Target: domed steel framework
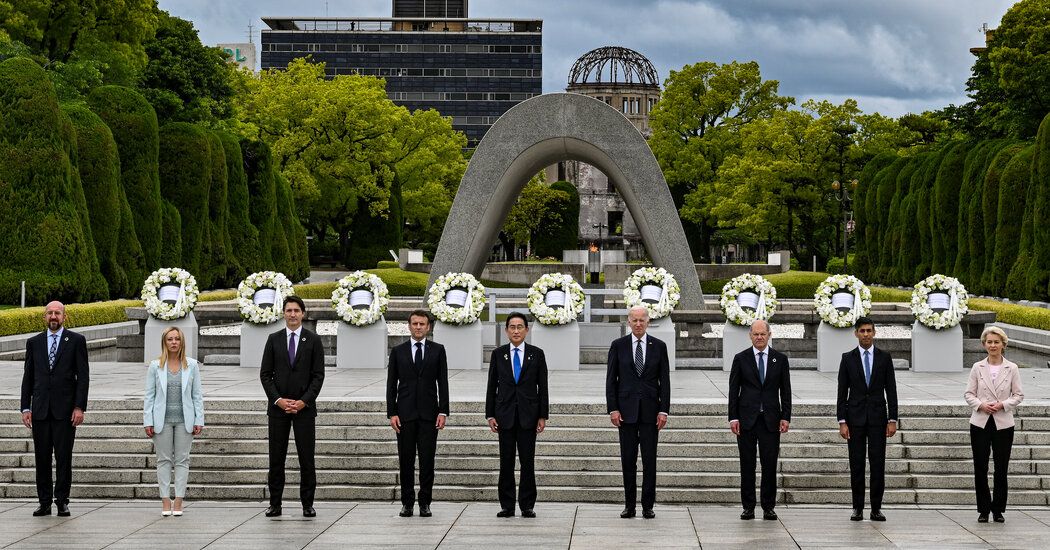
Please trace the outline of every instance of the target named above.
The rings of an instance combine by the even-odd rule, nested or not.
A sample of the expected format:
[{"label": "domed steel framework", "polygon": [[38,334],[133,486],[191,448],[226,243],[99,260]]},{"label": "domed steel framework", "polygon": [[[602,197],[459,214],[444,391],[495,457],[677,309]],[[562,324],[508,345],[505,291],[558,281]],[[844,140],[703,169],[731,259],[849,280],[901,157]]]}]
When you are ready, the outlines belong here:
[{"label": "domed steel framework", "polygon": [[659,80],[655,67],[646,57],[636,51],[627,48],[612,46],[605,46],[586,53],[577,60],[570,71],[568,81],[569,87],[584,85],[630,84],[638,86],[659,88]]}]

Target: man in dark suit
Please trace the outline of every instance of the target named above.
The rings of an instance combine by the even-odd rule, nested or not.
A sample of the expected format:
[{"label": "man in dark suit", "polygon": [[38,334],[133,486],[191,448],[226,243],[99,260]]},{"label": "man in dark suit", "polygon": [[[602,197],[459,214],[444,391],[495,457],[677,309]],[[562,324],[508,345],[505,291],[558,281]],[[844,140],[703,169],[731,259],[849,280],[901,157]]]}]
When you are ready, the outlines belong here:
[{"label": "man in dark suit", "polygon": [[324,350],[320,337],[301,325],[307,309],[299,296],[287,296],[282,304],[286,327],[270,335],[264,348],[261,363],[260,378],[269,402],[267,413],[268,419],[269,461],[268,486],[270,497],[270,505],[265,514],[268,518],[282,515],[282,499],[285,480],[285,465],[290,431],[294,430],[295,443],[300,469],[300,496],[304,517],[314,517],[316,513],[313,507],[316,479],[314,455],[315,445],[316,399],[323,383],[325,373]]},{"label": "man in dark suit", "polygon": [[761,503],[764,520],[776,520],[778,516],[774,510],[776,499],[776,472],[781,434],[788,431],[791,418],[791,392],[788,356],[767,346],[771,335],[769,324],[763,320],[755,320],[750,328],[749,335],[753,345],[734,356],[729,379],[729,419],[731,432],[736,435],[740,457],[741,500],[743,508],[740,518],[744,520],[754,519],[755,490],[756,446],[762,463],[761,488]]},{"label": "man in dark suit", "polygon": [[534,461],[537,434],[542,433],[549,415],[548,379],[544,351],[538,347],[524,343],[528,330],[528,321],[523,314],[514,311],[505,320],[505,330],[510,342],[493,350],[490,358],[486,399],[486,416],[491,431],[498,433],[500,458],[498,489],[501,510],[496,517],[513,517],[515,500],[514,469],[516,448],[521,467],[518,500],[524,518],[535,518],[534,506],[537,496]]},{"label": "man in dark suit", "polygon": [[390,351],[387,384],[387,413],[391,426],[397,434],[402,504],[401,517],[413,516],[415,458],[418,452],[420,465],[418,498],[420,517],[431,517],[432,490],[434,478],[434,466],[438,431],[444,428],[449,410],[447,361],[444,346],[425,339],[431,327],[430,315],[425,310],[415,310],[409,316],[410,340],[396,346]]},{"label": "man in dark suit", "polygon": [[[48,329],[28,339],[25,352],[24,371],[21,389],[21,407],[23,424],[32,430],[34,445],[37,492],[40,506],[33,512],[33,516],[51,516],[51,502],[53,497],[59,516],[70,516],[68,505],[72,473],[72,456],[76,427],[82,423],[87,405],[89,382],[89,370],[86,340],[83,336],[65,328],[65,305],[54,300],[45,307],[44,319]],[[56,465],[54,485],[52,486],[51,458],[53,453]]]},{"label": "man in dark suit", "polygon": [[855,325],[855,334],[859,344],[857,348],[843,354],[840,364],[838,377],[837,412],[840,434],[848,443],[853,512],[850,519],[857,522],[863,519],[865,484],[865,451],[870,463],[871,521],[886,521],[881,509],[885,483],[885,460],[887,439],[896,433],[898,416],[898,403],[892,359],[889,353],[874,347],[875,325],[870,318],[860,317]]},{"label": "man in dark suit", "polygon": [[631,334],[614,340],[608,353],[606,394],[608,410],[612,424],[618,428],[621,460],[625,492],[625,508],[621,514],[622,519],[636,516],[636,464],[640,445],[643,468],[642,499],[643,517],[650,519],[654,517],[658,432],[667,424],[670,405],[669,358],[665,342],[646,334],[649,323],[649,312],[643,305],[629,309],[628,318]]}]

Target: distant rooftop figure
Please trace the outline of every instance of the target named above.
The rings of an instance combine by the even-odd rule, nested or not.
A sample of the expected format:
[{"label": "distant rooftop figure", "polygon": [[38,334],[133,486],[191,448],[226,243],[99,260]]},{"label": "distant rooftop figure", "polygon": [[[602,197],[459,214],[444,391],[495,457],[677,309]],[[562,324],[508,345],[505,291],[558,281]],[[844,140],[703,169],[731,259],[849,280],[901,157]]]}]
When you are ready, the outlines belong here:
[{"label": "distant rooftop figure", "polygon": [[654,66],[644,55],[628,48],[612,46],[605,46],[586,53],[577,60],[570,71],[568,83],[570,90],[576,86],[622,84],[630,84],[635,86],[659,88],[659,78]]}]

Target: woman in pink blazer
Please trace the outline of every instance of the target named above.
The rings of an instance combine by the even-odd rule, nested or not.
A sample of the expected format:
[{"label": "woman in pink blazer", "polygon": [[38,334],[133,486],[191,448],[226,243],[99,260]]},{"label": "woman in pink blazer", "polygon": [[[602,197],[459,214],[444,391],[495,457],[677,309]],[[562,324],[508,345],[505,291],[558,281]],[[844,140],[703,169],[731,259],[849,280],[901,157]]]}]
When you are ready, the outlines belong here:
[{"label": "woman in pink blazer", "polygon": [[[1004,514],[1007,497],[1007,475],[1014,432],[1013,412],[1024,398],[1017,365],[1002,356],[1009,338],[1000,327],[991,326],[982,331],[981,341],[989,356],[973,365],[965,395],[966,401],[973,410],[970,420],[970,436],[973,455],[976,497],[979,515],[978,522],[987,523],[989,514],[993,514],[994,522],[1005,522]],[[994,496],[990,496],[988,482],[988,463],[990,454],[994,454]]]}]

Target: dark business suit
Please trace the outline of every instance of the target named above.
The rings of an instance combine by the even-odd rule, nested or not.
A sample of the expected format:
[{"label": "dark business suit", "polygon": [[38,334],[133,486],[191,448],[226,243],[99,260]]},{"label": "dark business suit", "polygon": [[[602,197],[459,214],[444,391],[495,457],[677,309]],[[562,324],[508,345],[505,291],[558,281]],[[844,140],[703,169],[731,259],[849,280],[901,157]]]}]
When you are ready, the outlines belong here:
[{"label": "dark business suit", "polygon": [[515,501],[514,480],[515,448],[521,465],[518,504],[523,511],[534,508],[537,496],[534,462],[538,420],[549,418],[548,372],[543,350],[535,346],[524,344],[524,356],[518,383],[514,379],[510,343],[493,349],[490,359],[486,399],[486,418],[494,418],[498,425],[500,464],[498,491],[501,508],[505,510],[513,510]]},{"label": "dark business suit", "polygon": [[890,354],[872,345],[871,377],[870,386],[866,384],[861,354],[858,348],[843,354],[839,368],[837,402],[837,417],[840,423],[844,421],[849,429],[850,437],[848,444],[853,508],[861,511],[864,507],[865,477],[865,450],[867,452],[871,470],[870,486],[871,494],[871,510],[880,511],[885,487],[885,460],[887,439],[885,435],[888,420],[898,420],[898,405],[894,371]]},{"label": "dark business suit", "polygon": [[387,388],[387,417],[398,416],[401,426],[397,437],[400,471],[402,505],[411,507],[415,501],[414,484],[415,457],[418,452],[420,466],[418,499],[421,507],[431,505],[437,435],[436,420],[440,414],[449,415],[447,360],[444,346],[430,341],[423,342],[421,364],[415,364],[412,339],[392,348],[389,358]]},{"label": "dark business suit", "polygon": [[637,374],[634,363],[634,334],[613,341],[608,354],[606,394],[608,412],[620,411],[622,421],[619,430],[620,451],[627,509],[635,510],[637,495],[636,479],[638,450],[640,445],[643,465],[642,504],[644,510],[652,509],[655,501],[657,443],[658,439],[657,418],[659,413],[670,413],[670,397],[669,363],[666,343],[656,338],[645,335],[644,367],[641,377]]},{"label": "dark business suit", "polygon": [[767,346],[764,351],[765,377],[761,380],[753,346],[734,356],[729,379],[729,421],[738,420],[740,424],[740,434],[737,439],[740,456],[741,501],[744,509],[753,510],[756,504],[755,491],[756,443],[762,465],[761,488],[761,503],[763,510],[773,510],[776,502],[776,472],[780,440],[780,420],[791,422],[791,392],[789,363],[786,355]]},{"label": "dark business suit", "polygon": [[[32,415],[32,431],[34,443],[36,478],[38,498],[41,505],[49,506],[52,498],[58,503],[68,503],[72,472],[72,453],[76,430],[71,421],[74,408],[87,411],[89,372],[86,339],[81,335],[64,328],[59,339],[53,369],[49,364],[49,330],[27,339],[21,394],[21,411],[30,410]],[[53,453],[56,465],[54,483],[52,487],[51,457]]]},{"label": "dark business suit", "polygon": [[[316,399],[324,381],[324,349],[320,338],[310,330],[301,327],[296,331],[298,338],[294,363],[289,365],[288,342],[285,328],[273,333],[268,337],[261,360],[260,378],[268,399],[268,411],[269,466],[268,481],[271,506],[281,507],[285,478],[285,463],[287,455],[289,432],[294,430],[295,443],[300,469],[300,499],[304,507],[312,506],[316,485],[316,479],[314,455],[315,443]],[[307,406],[296,414],[290,414],[285,412],[274,403],[280,398],[302,400]]]}]

